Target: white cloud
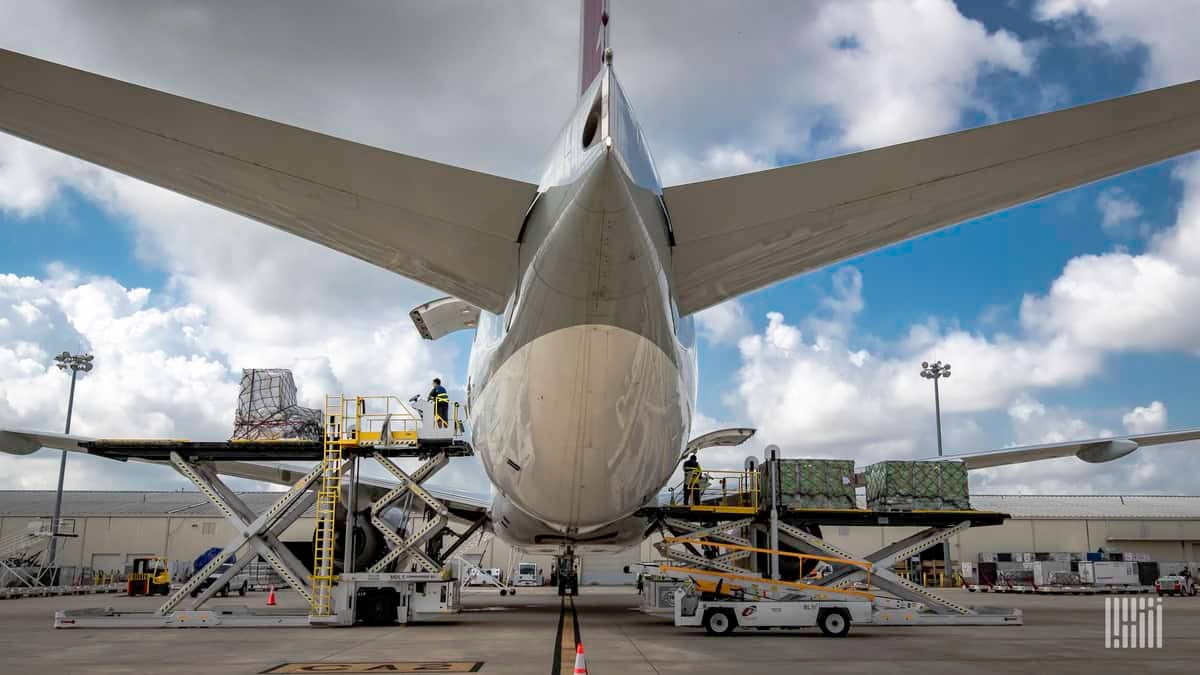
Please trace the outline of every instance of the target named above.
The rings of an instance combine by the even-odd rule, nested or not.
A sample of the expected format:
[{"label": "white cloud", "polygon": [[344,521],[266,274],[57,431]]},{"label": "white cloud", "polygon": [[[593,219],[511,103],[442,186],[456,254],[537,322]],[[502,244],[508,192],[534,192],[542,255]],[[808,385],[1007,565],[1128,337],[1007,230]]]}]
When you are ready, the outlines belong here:
[{"label": "white cloud", "polygon": [[1136,201],[1129,197],[1120,188],[1111,188],[1102,192],[1097,199],[1097,205],[1102,214],[1101,226],[1105,232],[1112,236],[1127,236],[1131,230],[1130,226],[1136,224],[1137,219],[1142,216],[1143,211]]},{"label": "white cloud", "polygon": [[1041,0],[1035,8],[1035,17],[1042,21],[1075,22],[1086,19],[1091,22],[1079,27],[1091,37],[1119,50],[1127,50],[1140,43],[1149,46],[1149,61],[1143,76],[1143,86],[1152,87],[1189,81],[1196,78],[1195,64],[1200,62],[1200,43],[1196,42],[1193,22],[1190,18],[1195,16],[1196,6],[1192,0],[1157,0],[1153,2],[1127,2],[1108,0]]},{"label": "white cloud", "polygon": [[1045,408],[1040,402],[1023,395],[1014,400],[1007,410],[1010,417],[1019,422],[1024,423],[1028,422],[1036,416],[1045,415]]},{"label": "white cloud", "polygon": [[1184,197],[1174,225],[1155,236],[1143,254],[1119,252],[1080,256],[1069,261],[1046,295],[1026,295],[1021,308],[1021,323],[1029,333],[1047,339],[1064,339],[1091,352],[1115,350],[1168,350],[1194,351],[1200,339],[1200,319],[1182,309],[1200,304],[1200,164],[1193,161],[1180,164],[1175,174],[1184,184]]},{"label": "white cloud", "polygon": [[[962,109],[976,105],[974,95],[977,78],[992,69],[1028,74],[1032,66],[1031,48],[1006,31],[989,32],[980,22],[965,18],[952,2],[920,2],[902,3],[885,1],[862,3],[832,3],[819,14],[802,39],[809,42],[820,66],[820,76],[808,82],[816,96],[839,111],[845,123],[845,143],[851,147],[872,147],[926,137],[959,126]],[[851,48],[842,48],[846,43],[834,38],[853,38]]]},{"label": "white cloud", "polygon": [[1152,433],[1165,430],[1167,426],[1167,410],[1165,404],[1157,400],[1146,406],[1136,406],[1122,417],[1122,422],[1128,432],[1136,434]]},{"label": "white cloud", "polygon": [[711,344],[725,344],[734,343],[750,331],[751,325],[747,319],[742,304],[735,298],[710,307],[696,314],[695,318],[700,332]]},{"label": "white cloud", "polygon": [[767,158],[753,156],[745,150],[730,146],[708,147],[701,158],[697,159],[690,156],[676,153],[667,154],[657,168],[668,184],[687,183],[716,177],[742,174],[771,168],[772,164]]},{"label": "white cloud", "polygon": [[1031,48],[1006,31],[988,31],[982,23],[965,18],[951,0],[826,0],[773,6],[770,12],[747,12],[741,4],[692,2],[620,4],[613,9],[613,37],[616,67],[640,115],[667,184],[717,177],[780,163],[784,158],[809,157],[896,143],[952,130],[961,125],[963,110],[987,107],[975,91],[980,76],[999,70],[1027,74],[1033,61]]}]

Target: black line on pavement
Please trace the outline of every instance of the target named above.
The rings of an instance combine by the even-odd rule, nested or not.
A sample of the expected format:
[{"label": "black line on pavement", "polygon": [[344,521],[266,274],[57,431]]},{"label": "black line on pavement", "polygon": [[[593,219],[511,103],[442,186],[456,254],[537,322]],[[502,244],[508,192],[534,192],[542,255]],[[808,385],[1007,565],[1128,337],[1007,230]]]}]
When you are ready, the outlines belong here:
[{"label": "black line on pavement", "polygon": [[582,643],[580,624],[573,597],[570,598],[571,604],[571,609],[573,620],[574,635],[575,645],[577,646]]},{"label": "black line on pavement", "polygon": [[560,604],[560,611],[558,619],[551,667],[550,671],[551,675],[560,675],[561,665],[562,631],[566,608],[566,598],[564,597]]}]

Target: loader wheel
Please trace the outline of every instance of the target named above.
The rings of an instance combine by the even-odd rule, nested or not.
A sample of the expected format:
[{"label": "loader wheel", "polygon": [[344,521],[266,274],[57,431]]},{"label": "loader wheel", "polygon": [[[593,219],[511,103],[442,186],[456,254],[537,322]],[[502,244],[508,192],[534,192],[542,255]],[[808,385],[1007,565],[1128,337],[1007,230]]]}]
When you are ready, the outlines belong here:
[{"label": "loader wheel", "polygon": [[818,626],[825,636],[830,637],[844,637],[848,634],[851,622],[848,613],[843,609],[822,609],[817,620]]},{"label": "loader wheel", "polygon": [[715,635],[720,636],[730,634],[736,627],[737,623],[732,611],[725,608],[711,609],[706,612],[703,622],[706,630],[709,635]]},{"label": "loader wheel", "polygon": [[238,596],[245,596],[248,588],[248,582],[244,581],[240,588],[238,590]]}]

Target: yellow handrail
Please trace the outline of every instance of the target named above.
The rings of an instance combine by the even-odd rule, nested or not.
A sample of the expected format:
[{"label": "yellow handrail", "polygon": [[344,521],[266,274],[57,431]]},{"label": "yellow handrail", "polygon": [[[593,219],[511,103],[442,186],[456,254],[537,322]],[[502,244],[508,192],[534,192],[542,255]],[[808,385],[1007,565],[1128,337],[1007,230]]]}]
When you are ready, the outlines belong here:
[{"label": "yellow handrail", "polygon": [[[759,472],[753,471],[700,470],[701,480],[707,480],[707,485],[700,494],[699,504],[691,504],[692,507],[700,507],[705,510],[725,508],[744,508],[757,511],[759,504]],[[669,490],[671,507],[680,505],[680,497],[687,488],[689,477],[686,472],[683,481]],[[705,500],[719,500],[719,504],[704,504]]]}]

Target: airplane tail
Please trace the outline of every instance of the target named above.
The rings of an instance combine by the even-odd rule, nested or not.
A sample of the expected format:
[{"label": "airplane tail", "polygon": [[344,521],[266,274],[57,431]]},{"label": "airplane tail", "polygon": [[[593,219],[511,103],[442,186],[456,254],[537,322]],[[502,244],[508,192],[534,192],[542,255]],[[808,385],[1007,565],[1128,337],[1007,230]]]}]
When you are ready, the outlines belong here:
[{"label": "airplane tail", "polygon": [[577,93],[582,94],[596,78],[602,67],[604,50],[607,46],[608,0],[581,0],[581,10],[579,88]]}]

